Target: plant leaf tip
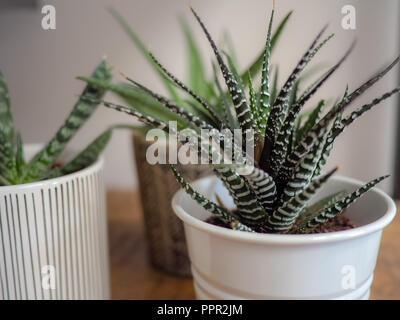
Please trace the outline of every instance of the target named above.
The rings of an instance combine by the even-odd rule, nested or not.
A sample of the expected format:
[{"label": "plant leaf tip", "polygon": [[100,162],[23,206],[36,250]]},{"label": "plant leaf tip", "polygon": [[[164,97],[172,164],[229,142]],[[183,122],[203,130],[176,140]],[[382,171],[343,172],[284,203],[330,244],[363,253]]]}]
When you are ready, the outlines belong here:
[{"label": "plant leaf tip", "polygon": [[122,71],[118,70],[119,74],[125,79],[127,79],[127,77]]}]

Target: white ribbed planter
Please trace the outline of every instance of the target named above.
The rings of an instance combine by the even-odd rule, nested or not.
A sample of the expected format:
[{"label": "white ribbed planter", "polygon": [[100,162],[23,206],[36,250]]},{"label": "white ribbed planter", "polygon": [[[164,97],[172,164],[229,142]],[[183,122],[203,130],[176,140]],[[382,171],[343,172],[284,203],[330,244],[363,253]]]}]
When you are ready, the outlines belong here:
[{"label": "white ribbed planter", "polygon": [[[355,203],[348,210],[347,214],[359,227],[350,230],[321,234],[299,235],[260,234],[229,230],[203,222],[210,214],[197,204],[181,189],[172,199],[172,205],[177,215],[183,219],[197,298],[202,299],[368,299],[378,252],[382,230],[395,217],[396,209],[394,201],[383,192],[374,188]],[[217,178],[204,178],[193,184],[195,188],[208,197],[215,200],[214,195],[218,194],[226,205],[232,206],[232,202],[226,190]],[[315,199],[342,190],[354,191],[362,182],[343,177],[332,177]]]},{"label": "white ribbed planter", "polygon": [[[91,166],[72,174],[49,180],[21,185],[0,187],[0,299],[109,299],[108,245],[107,240],[105,197],[103,178],[103,160],[101,159]],[[27,159],[40,149],[38,145],[26,146]],[[54,279],[55,289],[48,288],[48,284],[52,284],[51,279]]]}]

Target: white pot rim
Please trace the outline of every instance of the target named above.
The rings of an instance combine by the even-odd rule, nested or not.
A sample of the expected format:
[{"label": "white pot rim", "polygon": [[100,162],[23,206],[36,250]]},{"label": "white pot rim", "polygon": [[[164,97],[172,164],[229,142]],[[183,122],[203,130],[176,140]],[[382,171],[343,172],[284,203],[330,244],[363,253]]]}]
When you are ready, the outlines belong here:
[{"label": "white pot rim", "polygon": [[[382,229],[392,221],[396,213],[396,205],[392,198],[382,191],[376,188],[372,188],[369,192],[375,193],[381,197],[387,206],[387,211],[383,216],[371,223],[348,230],[319,234],[272,234],[252,233],[227,229],[222,227],[216,226],[198,219],[192,216],[183,209],[179,203],[179,198],[186,194],[183,189],[179,190],[174,196],[172,200],[172,206],[178,217],[185,223],[196,229],[230,240],[262,244],[299,245],[309,244],[310,245],[333,242],[344,241],[364,236]],[[360,181],[352,178],[341,176],[334,176],[331,179],[354,184],[361,187],[364,183]],[[196,187],[200,183],[202,179],[208,179],[211,177],[207,177],[197,180],[191,184]]]},{"label": "white pot rim", "polygon": [[[48,187],[50,185],[54,185],[62,183],[71,180],[72,177],[79,175],[85,176],[88,175],[95,171],[97,171],[102,167],[104,163],[104,159],[101,154],[96,161],[90,165],[82,169],[69,174],[54,178],[45,180],[32,182],[24,184],[13,185],[7,186],[0,186],[0,192],[9,192],[20,191],[25,189],[40,188]],[[28,146],[34,148],[43,146],[43,144],[28,144]]]}]

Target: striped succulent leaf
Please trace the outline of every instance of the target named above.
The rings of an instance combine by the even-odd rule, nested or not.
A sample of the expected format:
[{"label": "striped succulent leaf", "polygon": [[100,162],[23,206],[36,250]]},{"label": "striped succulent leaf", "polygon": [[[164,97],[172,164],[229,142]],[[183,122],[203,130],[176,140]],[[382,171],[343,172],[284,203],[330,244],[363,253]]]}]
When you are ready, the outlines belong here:
[{"label": "striped succulent leaf", "polygon": [[272,178],[266,172],[261,169],[251,166],[244,166],[236,169],[237,173],[245,177],[255,194],[258,200],[265,210],[267,214],[271,213],[274,208],[277,194],[276,193],[276,187],[274,182]]},{"label": "striped succulent leaf", "polygon": [[16,141],[16,145],[15,160],[17,172],[18,177],[24,176],[23,175],[26,169],[26,164],[24,156],[23,148],[23,144],[21,134],[18,132],[16,136],[17,136]]},{"label": "striped succulent leaf", "polygon": [[78,77],[78,79],[83,81],[90,85],[95,86],[114,93],[120,97],[121,97],[124,102],[140,112],[147,114],[154,118],[168,122],[169,121],[177,121],[179,126],[185,126],[189,125],[189,123],[171,111],[152,97],[136,87],[124,84],[117,84],[88,77]]},{"label": "striped succulent leaf", "polygon": [[269,215],[266,223],[264,227],[265,228],[270,231],[277,232],[283,232],[291,229],[297,218],[300,213],[315,194],[322,186],[337,170],[337,168],[331,171],[331,172],[312,181],[307,187],[303,188],[301,192],[290,198],[285,202],[278,209],[274,211],[272,215]]},{"label": "striped succulent leaf", "polygon": [[[218,165],[210,163],[217,176],[226,186],[238,210],[232,213],[222,206],[217,207],[235,218],[237,222],[249,226],[256,232],[297,232],[299,225],[304,229],[303,223],[312,224],[315,219],[323,219],[319,216],[322,211],[327,218],[333,211],[344,208],[340,201],[347,203],[356,200],[345,198],[338,200],[338,194],[306,209],[309,200],[334,171],[319,177],[321,168],[332,147],[334,139],[357,118],[380,102],[399,92],[400,88],[395,89],[352,113],[342,120],[342,115],[346,108],[364,92],[381,78],[398,62],[399,58],[379,73],[350,94],[346,93],[342,100],[338,102],[323,116],[322,112],[326,101],[322,99],[311,112],[302,112],[302,108],[339,67],[350,53],[354,43],[339,62],[326,72],[303,91],[298,99],[299,88],[310,72],[303,72],[306,66],[319,50],[331,39],[333,34],[320,41],[324,28],[318,35],[282,87],[278,91],[278,67],[274,71],[274,77],[270,82],[270,54],[277,39],[290,14],[285,19],[271,38],[274,11],[272,11],[267,33],[267,39],[262,53],[244,74],[240,75],[233,60],[228,53],[224,59],[197,13],[191,9],[207,38],[215,55],[217,63],[213,63],[214,75],[211,92],[204,95],[194,87],[189,88],[169,72],[148,52],[148,57],[169,81],[190,96],[190,101],[183,102],[197,112],[187,112],[179,108],[180,104],[159,95],[131,80],[134,86],[128,89],[117,86],[102,85],[118,94],[133,107],[129,108],[109,103],[103,103],[109,107],[134,115],[147,124],[169,131],[168,122],[174,116],[178,118],[178,128],[173,133],[185,139],[180,139],[203,158],[220,160]],[[226,139],[222,131],[226,129],[232,136],[233,130],[239,128],[245,133],[253,129],[258,137],[255,146],[255,167],[244,161],[232,165],[225,161],[225,151],[230,151],[231,147],[225,145]],[[199,135],[200,128],[211,128],[217,144],[211,145]],[[198,88],[200,79],[204,84],[202,92],[207,92],[210,86],[201,70],[198,79],[190,79]],[[229,91],[225,93],[220,86],[217,71],[217,64]],[[242,148],[234,143],[232,150],[240,155],[241,160],[248,156]],[[261,86],[255,91],[251,80],[259,76],[261,69]],[[201,61],[199,54],[192,44],[193,61]],[[215,205],[203,203],[211,211],[216,210]],[[249,85],[249,101],[247,101],[245,89]],[[191,66],[191,76],[193,77],[196,66]],[[356,198],[365,190],[361,188],[359,193],[352,196]],[[200,120],[191,118],[187,115],[197,115]],[[194,195],[195,200],[201,201],[205,199]],[[145,95],[152,100],[146,100],[138,94]],[[186,129],[190,129],[188,134],[182,133]]]},{"label": "striped succulent leaf", "polygon": [[201,129],[208,129],[210,130],[214,128],[212,126],[197,116],[187,111],[183,108],[170,101],[166,98],[156,93],[144,86],[138,83],[130,78],[125,76],[125,79],[137,86],[141,90],[148,94],[167,108],[171,111],[175,113],[182,118],[193,124],[195,126]]},{"label": "striped succulent leaf", "polygon": [[251,228],[245,225],[238,221],[236,217],[229,211],[224,208],[219,206],[196,191],[190,186],[179,173],[174,166],[170,165],[171,168],[177,180],[182,187],[192,198],[194,200],[205,209],[213,214],[223,221],[226,224],[231,226],[235,230],[245,231],[250,232],[254,232]]},{"label": "striped succulent leaf", "polygon": [[286,185],[277,185],[278,191],[280,195],[280,203],[286,203],[290,198],[295,196],[303,190],[311,181],[318,163],[321,154],[325,145],[326,133],[317,145],[316,143],[307,155],[298,163],[291,178]]},{"label": "striped succulent leaf", "polygon": [[238,210],[238,215],[240,216],[240,220],[251,226],[256,226],[266,219],[266,213],[263,207],[256,197],[254,192],[248,184],[246,180],[235,171],[228,166],[217,166],[213,169],[226,187],[230,193]]},{"label": "striped succulent leaf", "polygon": [[0,70],[0,131],[4,134],[2,138],[11,143],[13,143],[14,135],[14,129],[12,116],[10,104],[10,100],[8,88],[5,78],[2,72]]},{"label": "striped succulent leaf", "polygon": [[[250,73],[250,76],[253,78],[258,74],[263,65],[264,59],[265,49],[265,45],[264,48],[263,48],[258,56],[250,66],[250,67],[243,72],[241,76],[244,85],[246,86],[248,85],[247,78],[248,73]],[[270,50],[272,52],[276,46],[293,12],[294,11],[290,11],[282,20],[279,24],[271,39]]]},{"label": "striped succulent leaf", "polygon": [[272,150],[270,158],[267,163],[269,172],[274,179],[278,174],[280,166],[287,156],[287,151],[289,147],[289,143],[291,142],[290,138],[293,132],[295,126],[295,122],[302,108],[305,104],[318,90],[343,63],[346,59],[354,47],[352,46],[340,60],[337,64],[332,67],[325,75],[301,100],[297,102],[290,108],[287,116],[281,128],[278,133],[274,146]]},{"label": "striped succulent leaf", "polygon": [[342,127],[341,121],[342,121],[343,114],[339,113],[333,123],[325,141],[324,142],[324,147],[314,173],[314,176],[318,176],[321,172],[323,167],[326,163],[330,154],[330,153],[333,148],[333,141],[330,137],[332,130],[336,130],[333,128]]},{"label": "striped succulent leaf", "polygon": [[[187,127],[185,128],[180,127],[176,128],[172,127],[166,122],[153,117],[134,109],[134,108],[112,103],[111,102],[101,101],[101,103],[105,106],[118,111],[123,112],[135,117],[144,124],[152,126],[177,136],[184,143],[188,143],[191,148],[203,159],[209,163],[223,164],[225,156],[224,150],[218,150],[209,140],[204,138],[197,132],[193,129]],[[246,163],[247,160],[246,155],[234,142],[232,145],[233,151],[236,155],[236,161],[239,163]],[[218,143],[224,139],[224,135],[215,129],[209,132],[214,141]]]},{"label": "striped succulent leaf", "polygon": [[400,92],[400,87],[394,89],[391,91],[384,94],[380,97],[375,99],[370,103],[364,105],[354,111],[348,116],[344,119],[338,119],[334,124],[327,137],[326,143],[318,165],[318,169],[316,172],[318,175],[322,168],[326,163],[332,149],[335,141],[338,136],[352,123],[366,112],[383,101]]},{"label": "striped succulent leaf", "polygon": [[223,119],[219,113],[213,106],[209,104],[202,98],[191,89],[186,86],[183,82],[178,79],[163,66],[155,57],[150,51],[149,54],[151,58],[158,67],[164,72],[167,77],[171,79],[174,83],[184,91],[187,93],[196,101],[207,110],[214,119],[216,122],[217,120],[220,125],[223,121]]},{"label": "striped succulent leaf", "polygon": [[[98,104],[92,101],[101,99],[105,93],[105,90],[89,85],[87,85],[72,111],[58,131],[55,136],[29,163],[27,168],[27,172],[24,178],[24,182],[36,181],[46,174],[49,169],[59,155],[64,149],[66,145],[70,140],[97,108]],[[97,67],[92,76],[93,78],[107,81],[111,80],[111,71],[104,60],[97,66]]]},{"label": "striped succulent leaf", "polygon": [[247,102],[245,94],[239,85],[237,81],[232,73],[226,65],[218,49],[205,26],[202,21],[192,7],[191,10],[199,23],[205,34],[213,50],[222,73],[224,79],[227,86],[232,99],[233,104],[235,108],[238,120],[240,125],[243,130],[251,129],[253,118],[250,108]]},{"label": "striped succulent leaf", "polygon": [[17,170],[15,160],[13,148],[13,144],[7,139],[4,133],[0,131],[0,175],[2,178],[2,184],[5,185],[13,184],[14,181],[17,174]]},{"label": "striped succulent leaf", "polygon": [[[270,92],[270,105],[274,105],[277,97],[278,91],[279,70],[279,69],[280,68],[276,67],[274,73],[273,81],[272,82],[272,86]],[[265,129],[264,132],[265,134]]]},{"label": "striped succulent leaf", "polygon": [[227,98],[226,95],[222,89],[218,78],[217,67],[214,62],[213,64],[214,78],[215,86],[216,86],[220,101],[223,115],[224,115],[225,123],[225,127],[229,128],[232,132],[235,128],[236,129],[240,128],[237,118],[234,116],[232,108],[231,108]]},{"label": "striped succulent leaf", "polygon": [[257,103],[257,99],[255,91],[253,87],[253,84],[249,73],[249,99],[250,107],[251,111],[254,116],[253,125],[252,129],[253,129],[257,138],[258,139],[261,135],[261,124],[263,115],[260,112],[260,111],[259,107]]},{"label": "striped succulent leaf", "polygon": [[369,88],[378,81],[399,62],[399,57],[387,67],[372,78],[367,81],[337,104],[330,110],[298,144],[291,154],[289,154],[281,168],[278,178],[280,184],[285,184],[291,175],[291,173],[298,162],[318,140],[322,135],[322,129],[327,127],[331,121],[333,119],[347,107],[357,98]]},{"label": "striped succulent leaf", "polygon": [[302,210],[294,226],[290,229],[289,233],[300,233],[301,229],[304,232],[307,223],[313,219],[318,215],[320,211],[329,207],[338,201],[346,195],[346,191],[342,191],[335,193],[324,198],[318,201],[312,205]]},{"label": "striped succulent leaf", "polygon": [[[400,92],[400,87],[398,87],[384,94],[380,97],[375,99],[370,103],[364,105],[354,111],[348,116],[340,122],[340,126],[334,126],[332,129],[328,138],[332,139],[335,139],[339,134],[343,132],[346,127],[347,127],[363,114],[375,106],[394,95]],[[328,140],[328,142],[332,142],[329,139]]]},{"label": "striped succulent leaf", "polygon": [[103,151],[110,139],[112,135],[112,129],[108,129],[104,132],[93,141],[82,151],[73,159],[60,169],[63,175],[72,173],[76,171],[80,170],[90,165],[95,162]]},{"label": "striped succulent leaf", "polygon": [[16,173],[16,166],[14,156],[14,129],[12,116],[10,106],[10,102],[9,93],[5,78],[0,70],[0,174],[2,177],[3,183],[4,185],[6,181],[15,179]]},{"label": "striped succulent leaf", "polygon": [[257,109],[259,110],[258,117],[262,119],[259,124],[260,128],[264,130],[267,122],[271,107],[270,103],[269,80],[270,66],[271,44],[271,36],[274,13],[274,10],[272,10],[268,29],[267,33],[267,37],[264,54],[263,60],[263,64],[261,77],[261,81],[259,105]]},{"label": "striped succulent leaf", "polygon": [[320,119],[321,117],[326,104],[324,100],[321,100],[318,104],[312,111],[305,122],[296,132],[296,137],[295,141],[297,142],[301,140],[314,126]]},{"label": "striped succulent leaf", "polygon": [[336,202],[332,205],[319,211],[317,215],[313,218],[307,221],[308,222],[297,231],[306,232],[315,228],[318,224],[324,223],[333,218],[337,215],[341,213],[355,201],[376,185],[389,176],[390,175],[386,175],[373,180],[363,186],[347,196]]},{"label": "striped succulent leaf", "polygon": [[193,89],[193,91],[198,93],[202,97],[216,98],[216,93],[213,87],[212,83],[207,82],[203,60],[201,56],[200,51],[196,42],[196,38],[188,24],[185,19],[181,18],[180,20],[185,39],[186,48],[187,56],[187,76],[189,87]]},{"label": "striped succulent leaf", "polygon": [[268,160],[274,147],[275,140],[281,128],[283,119],[282,115],[286,115],[287,110],[289,103],[290,94],[295,83],[299,79],[300,74],[319,50],[333,35],[330,36],[317,45],[319,39],[327,27],[324,27],[315,39],[307,51],[302,57],[282,88],[271,109],[265,132],[265,139],[264,146],[260,161],[260,164],[263,169],[267,169],[268,165]]}]

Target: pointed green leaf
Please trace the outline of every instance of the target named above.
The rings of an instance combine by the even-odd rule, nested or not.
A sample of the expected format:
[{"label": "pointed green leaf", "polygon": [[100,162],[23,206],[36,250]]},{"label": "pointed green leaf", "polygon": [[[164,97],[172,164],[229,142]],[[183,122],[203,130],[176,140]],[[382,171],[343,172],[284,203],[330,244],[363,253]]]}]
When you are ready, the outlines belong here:
[{"label": "pointed green leaf", "polygon": [[82,151],[73,159],[68,163],[61,169],[63,175],[69,174],[77,171],[87,167],[95,162],[103,151],[110,139],[112,134],[112,129],[108,129],[104,132],[93,141]]},{"label": "pointed green leaf", "polygon": [[13,143],[14,131],[13,121],[11,112],[9,92],[5,78],[2,72],[0,70],[0,131],[2,131],[4,136],[8,142]]},{"label": "pointed green leaf", "polygon": [[390,176],[388,175],[373,180],[363,186],[347,196],[336,202],[328,208],[325,208],[320,211],[317,216],[307,222],[307,224],[303,228],[298,231],[302,232],[306,232],[314,228],[318,225],[326,222],[342,212],[342,211],[348,207],[355,201],[376,185],[383,180]]},{"label": "pointed green leaf", "polygon": [[336,168],[327,174],[312,181],[308,186],[304,188],[298,193],[294,196],[290,198],[279,207],[273,214],[268,216],[267,222],[265,226],[266,229],[272,232],[280,232],[289,230],[295,222],[299,214],[307,204],[310,200],[323,185],[337,170]]},{"label": "pointed green leaf", "polygon": [[283,120],[287,113],[287,109],[289,105],[290,94],[296,81],[299,79],[300,74],[322,46],[331,39],[333,35],[331,35],[318,44],[318,41],[327,27],[324,27],[314,40],[309,48],[303,56],[285,83],[274,103],[271,109],[265,132],[265,142],[260,161],[260,166],[266,170],[269,168],[269,161],[270,155],[274,147],[275,141],[283,124]]},{"label": "pointed green leaf", "polygon": [[230,225],[233,229],[238,230],[244,231],[253,232],[253,230],[245,225],[239,222],[235,216],[230,212],[223,208],[219,206],[196,191],[191,187],[189,183],[187,183],[179,173],[174,166],[170,165],[171,168],[177,180],[182,187],[192,198],[194,200],[205,209],[216,216],[228,225]]},{"label": "pointed green leaf", "polygon": [[274,182],[272,178],[264,171],[260,169],[256,168],[252,166],[244,166],[246,167],[237,168],[236,172],[245,177],[255,194],[258,200],[264,208],[267,214],[271,212],[274,207],[275,202],[276,198],[276,187]]},{"label": "pointed green leaf", "polygon": [[232,73],[229,69],[224,62],[220,53],[209,33],[202,21],[195,11],[191,7],[191,10],[204,32],[213,50],[216,57],[230,94],[233,102],[240,125],[243,130],[251,129],[253,117],[246,99],[245,93],[244,93],[239,84]]},{"label": "pointed green leaf", "polygon": [[259,125],[261,129],[265,129],[265,128],[270,111],[271,107],[270,103],[269,80],[270,66],[271,44],[271,34],[274,14],[274,10],[272,10],[268,29],[263,61],[262,73],[261,78],[261,83],[259,105],[258,110],[259,108],[259,116],[262,120],[260,121]]},{"label": "pointed green leaf", "polygon": [[16,165],[18,176],[18,177],[22,177],[26,169],[26,164],[24,156],[22,138],[20,133],[17,133],[16,148]]},{"label": "pointed green leaf", "polygon": [[237,207],[240,220],[251,226],[259,225],[260,221],[265,221],[266,213],[263,207],[246,181],[236,172],[228,166],[216,166],[214,170],[217,175],[222,181],[228,190],[232,197]]},{"label": "pointed green leaf", "polygon": [[[250,75],[253,79],[256,76],[262,67],[263,63],[265,48],[263,48],[258,56],[252,64],[251,64],[249,68],[244,71],[241,76],[244,86],[248,86],[247,78],[247,74],[250,73]],[[285,27],[289,20],[291,15],[292,15],[293,11],[290,11],[284,18],[280,23],[275,32],[271,40],[271,52],[273,51],[276,46],[278,41],[281,36],[283,31],[284,31]],[[273,101],[271,98],[271,102]]]},{"label": "pointed green leaf", "polygon": [[345,196],[346,192],[344,191],[339,192],[335,193],[324,198],[318,201],[312,205],[302,210],[297,219],[295,224],[289,232],[295,234],[299,232],[304,229],[308,222],[315,218],[319,213],[322,210],[329,207],[339,200]]},{"label": "pointed green leaf", "polygon": [[[35,181],[45,174],[49,170],[51,166],[70,140],[97,108],[98,103],[92,101],[101,99],[105,95],[105,90],[100,88],[87,85],[72,111],[58,131],[55,136],[29,163],[27,168],[27,172],[23,180],[25,182]],[[103,59],[93,73],[92,77],[103,81],[107,81],[111,80],[111,70]]]},{"label": "pointed green leaf", "polygon": [[152,97],[163,105],[171,111],[175,113],[180,117],[186,120],[201,129],[208,129],[210,130],[214,128],[209,124],[204,121],[197,116],[187,111],[183,108],[170,101],[166,98],[154,92],[146,87],[127,77],[125,78],[135,85],[144,92]]},{"label": "pointed green leaf", "polygon": [[149,55],[147,48],[138,36],[129,25],[125,19],[113,8],[109,8],[109,11],[116,20],[127,34],[132,41],[135,45],[142,53],[158,74],[163,84],[171,96],[172,99],[176,102],[182,102],[178,94],[174,88],[172,84],[168,79],[158,68],[156,64],[152,60]]},{"label": "pointed green leaf", "polygon": [[187,78],[189,82],[189,87],[191,88],[201,96],[208,98],[215,97],[216,95],[211,84],[208,83],[205,75],[203,70],[205,70],[203,60],[201,56],[199,48],[195,40],[196,38],[188,24],[184,18],[181,18],[180,20],[183,32],[185,37],[187,64]]},{"label": "pointed green leaf", "polygon": [[165,74],[168,77],[178,86],[184,91],[187,93],[196,101],[207,110],[214,119],[214,121],[224,122],[222,118],[214,107],[209,104],[202,98],[191,89],[189,88],[182,82],[174,76],[155,58],[153,54],[149,52],[149,54],[151,58],[154,62]]}]

